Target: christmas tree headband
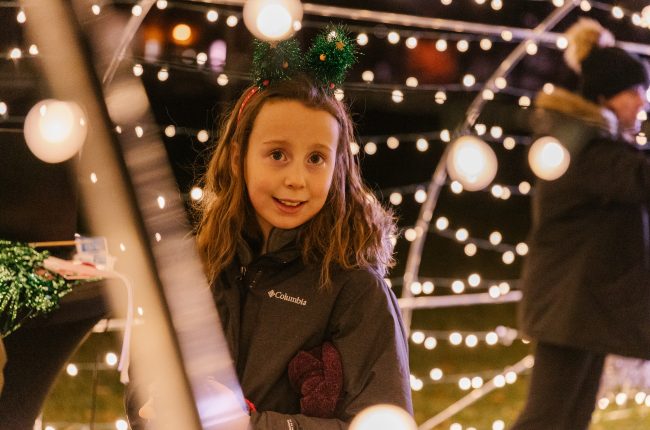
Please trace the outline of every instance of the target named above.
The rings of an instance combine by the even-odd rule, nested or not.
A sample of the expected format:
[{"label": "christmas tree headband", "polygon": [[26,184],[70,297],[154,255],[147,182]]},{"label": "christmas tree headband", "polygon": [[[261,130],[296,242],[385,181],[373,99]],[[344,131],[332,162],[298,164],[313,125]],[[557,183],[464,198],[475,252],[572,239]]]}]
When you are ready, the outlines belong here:
[{"label": "christmas tree headband", "polygon": [[348,71],[356,61],[357,53],[356,46],[343,26],[328,25],[325,29],[316,36],[309,50],[303,53],[297,40],[293,38],[281,42],[273,43],[255,40],[252,67],[252,76],[255,86],[249,91],[241,105],[238,118],[252,96],[274,82],[288,80],[300,74],[310,76],[316,85],[320,86],[332,95],[335,88],[341,86]]}]

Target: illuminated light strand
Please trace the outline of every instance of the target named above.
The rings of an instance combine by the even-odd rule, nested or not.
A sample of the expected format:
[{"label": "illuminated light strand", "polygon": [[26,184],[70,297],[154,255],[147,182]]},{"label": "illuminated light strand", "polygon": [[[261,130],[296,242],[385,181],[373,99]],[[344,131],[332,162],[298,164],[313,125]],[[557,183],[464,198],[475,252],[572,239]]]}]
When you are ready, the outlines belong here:
[{"label": "illuminated light strand", "polygon": [[[441,33],[451,40],[466,39],[479,40],[488,38],[493,41],[517,43],[522,40],[531,39],[537,44],[547,44],[553,47],[562,35],[557,33],[537,34],[530,29],[498,25],[407,15],[367,10],[361,11],[355,9],[315,4],[303,4],[305,14],[309,16],[324,16],[349,21],[348,27],[351,32],[372,35],[376,32],[376,26],[353,24],[359,21],[375,22],[386,26],[385,35],[396,32],[405,42],[411,37],[439,39]],[[165,8],[172,5],[177,8],[197,11],[207,15],[210,10],[233,16],[241,21],[242,13],[217,6],[243,6],[244,0],[215,1],[205,4],[197,2],[179,2],[171,0],[165,2]],[[591,0],[590,7],[607,11],[617,18],[629,17],[631,24],[639,26],[640,13],[615,5],[609,5]],[[649,54],[650,49],[640,44],[622,42],[618,44],[633,52]],[[301,27],[323,28],[326,24],[320,21],[303,19]],[[492,0],[492,13],[498,13],[503,6],[503,1]],[[502,35],[505,30],[510,35],[506,38]]]},{"label": "illuminated light strand", "polygon": [[[432,338],[439,342],[447,342],[456,347],[465,346],[471,348],[477,347],[480,343],[484,343],[489,346],[493,346],[499,344],[507,346],[511,346],[516,339],[523,340],[518,330],[516,329],[504,326],[497,326],[494,330],[486,331],[441,330],[428,330],[416,329],[412,331],[410,338],[411,343],[424,346],[428,349],[433,349],[436,347],[427,347],[426,343],[427,339]],[[523,343],[530,343],[527,340]]]},{"label": "illuminated light strand", "polygon": [[505,379],[508,372],[514,372],[515,375],[519,375],[530,370],[533,367],[534,359],[531,355],[527,355],[515,364],[504,368],[502,372],[483,384],[480,388],[475,388],[462,398],[439,413],[426,421],[419,426],[419,430],[431,430],[440,424],[496,389],[505,387],[507,383]]},{"label": "illuminated light strand", "polygon": [[437,296],[403,297],[398,299],[399,307],[403,310],[428,309],[481,305],[490,305],[520,302],[522,295],[521,291],[511,291],[506,294],[496,299],[486,293],[457,294]]},{"label": "illuminated light strand", "polygon": [[[531,369],[525,369],[514,377],[513,376],[512,370],[498,369],[489,369],[476,372],[446,374],[443,370],[441,375],[438,379],[438,374],[434,374],[435,379],[431,377],[432,371],[439,368],[433,368],[426,377],[420,377],[413,375],[416,378],[422,381],[424,385],[435,384],[451,384],[458,385],[463,379],[471,381],[476,378],[481,378],[481,386],[491,380],[498,378],[499,381],[496,382],[497,388],[503,388],[508,385],[511,385],[519,381],[518,376],[523,373],[528,373]],[[499,376],[503,377],[503,383],[500,380]],[[506,375],[508,375],[507,381],[506,379]],[[466,391],[467,389],[462,390]]]}]

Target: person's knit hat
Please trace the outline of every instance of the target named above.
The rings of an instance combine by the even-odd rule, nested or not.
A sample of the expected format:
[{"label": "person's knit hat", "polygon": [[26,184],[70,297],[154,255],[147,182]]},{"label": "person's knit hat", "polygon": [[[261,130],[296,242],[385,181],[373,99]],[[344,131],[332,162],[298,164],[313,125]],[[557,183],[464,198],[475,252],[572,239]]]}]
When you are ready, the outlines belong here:
[{"label": "person's knit hat", "polygon": [[568,65],[580,75],[580,92],[586,99],[597,102],[600,96],[607,99],[623,91],[636,86],[641,85],[647,88],[650,82],[647,64],[637,56],[613,45],[614,41],[613,35],[594,20],[582,18],[567,30],[566,34],[569,44],[565,54],[565,59]]}]

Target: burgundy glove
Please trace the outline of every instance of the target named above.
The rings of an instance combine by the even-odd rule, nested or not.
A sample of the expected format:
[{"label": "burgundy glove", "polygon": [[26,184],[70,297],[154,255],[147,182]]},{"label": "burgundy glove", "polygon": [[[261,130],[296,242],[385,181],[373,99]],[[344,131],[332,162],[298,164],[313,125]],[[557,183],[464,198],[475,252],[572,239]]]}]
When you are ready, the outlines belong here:
[{"label": "burgundy glove", "polygon": [[308,416],[323,418],[330,418],[334,416],[336,406],[341,397],[343,384],[343,375],[341,359],[339,353],[332,343],[326,341],[324,344],[309,351],[300,351],[291,361],[288,366],[288,373],[290,382],[295,390],[301,394],[301,413]]}]

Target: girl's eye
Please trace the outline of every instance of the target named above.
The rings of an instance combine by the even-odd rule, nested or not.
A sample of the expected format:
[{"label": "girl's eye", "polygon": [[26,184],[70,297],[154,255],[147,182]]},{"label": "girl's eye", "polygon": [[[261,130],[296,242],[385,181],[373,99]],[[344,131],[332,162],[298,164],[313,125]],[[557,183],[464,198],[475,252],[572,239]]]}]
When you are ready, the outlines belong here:
[{"label": "girl's eye", "polygon": [[324,162],[325,161],[324,157],[320,154],[316,153],[312,154],[311,154],[308,160],[311,164],[320,164]]},{"label": "girl's eye", "polygon": [[272,159],[276,161],[280,161],[283,160],[284,156],[282,152],[278,150],[274,151],[270,154],[270,155]]}]

